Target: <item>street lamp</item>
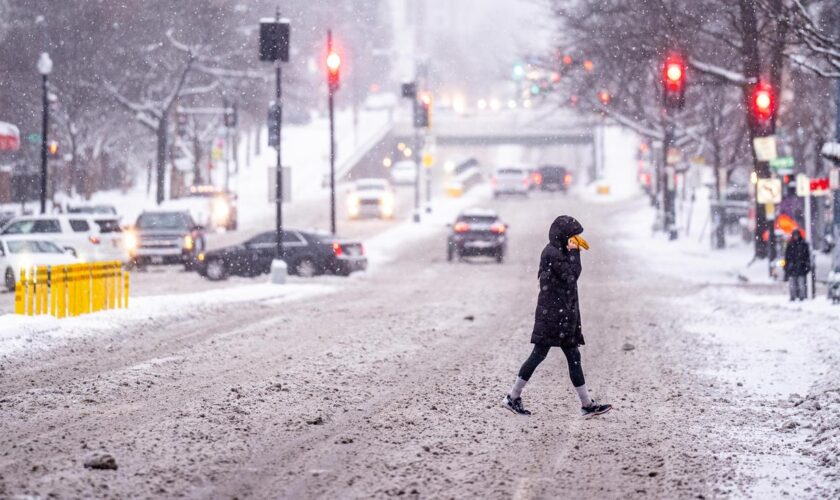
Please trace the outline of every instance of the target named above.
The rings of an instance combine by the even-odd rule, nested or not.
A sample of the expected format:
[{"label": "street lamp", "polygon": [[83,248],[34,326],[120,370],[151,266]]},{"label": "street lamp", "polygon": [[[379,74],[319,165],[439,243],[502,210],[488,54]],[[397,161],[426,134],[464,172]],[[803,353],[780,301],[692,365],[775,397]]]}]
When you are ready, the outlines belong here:
[{"label": "street lamp", "polygon": [[48,170],[47,166],[48,156],[48,135],[49,113],[48,76],[52,72],[53,62],[47,52],[42,52],[37,63],[37,69],[42,76],[43,96],[41,158],[40,208],[40,214],[46,213],[47,180]]}]

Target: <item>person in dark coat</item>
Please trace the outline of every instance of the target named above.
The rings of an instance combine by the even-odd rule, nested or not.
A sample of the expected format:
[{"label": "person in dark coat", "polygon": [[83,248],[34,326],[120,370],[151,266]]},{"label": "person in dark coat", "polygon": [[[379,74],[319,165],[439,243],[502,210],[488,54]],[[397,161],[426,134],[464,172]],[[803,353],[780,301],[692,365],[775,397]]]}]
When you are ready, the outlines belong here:
[{"label": "person in dark coat", "polygon": [[598,403],[591,399],[588,393],[581,365],[581,357],[578,347],[585,344],[582,332],[577,285],[577,281],[582,271],[580,248],[588,249],[588,245],[581,235],[583,228],[577,220],[567,215],[561,215],[555,219],[549,230],[549,242],[541,253],[538,278],[540,288],[531,339],[534,349],[521,368],[514,386],[502,402],[503,406],[520,415],[531,415],[522,404],[521,393],[536,368],[545,358],[552,347],[560,347],[566,358],[571,379],[581,401],[583,416],[601,415],[611,409],[611,405]]},{"label": "person in dark coat", "polygon": [[790,296],[790,300],[793,301],[797,299],[804,301],[807,297],[807,282],[806,278],[811,269],[811,260],[810,251],[807,243],[804,239],[800,230],[794,230],[790,240],[785,251],[785,262],[784,267],[785,277],[789,280]]}]

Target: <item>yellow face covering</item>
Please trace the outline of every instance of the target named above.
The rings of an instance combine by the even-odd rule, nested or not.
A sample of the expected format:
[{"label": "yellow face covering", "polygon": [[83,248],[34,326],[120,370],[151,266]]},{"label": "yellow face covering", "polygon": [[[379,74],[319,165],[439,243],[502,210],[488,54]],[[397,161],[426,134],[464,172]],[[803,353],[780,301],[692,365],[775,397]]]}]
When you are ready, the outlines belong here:
[{"label": "yellow face covering", "polygon": [[589,245],[588,243],[582,236],[578,235],[577,235],[570,238],[569,241],[576,243],[580,249],[587,250],[591,247]]}]

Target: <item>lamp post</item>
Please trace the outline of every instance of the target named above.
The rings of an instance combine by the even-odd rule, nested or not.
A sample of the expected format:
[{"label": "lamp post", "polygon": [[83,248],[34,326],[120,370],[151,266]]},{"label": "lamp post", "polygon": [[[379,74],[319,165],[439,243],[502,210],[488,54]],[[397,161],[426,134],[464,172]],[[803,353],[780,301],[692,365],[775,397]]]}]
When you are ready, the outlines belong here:
[{"label": "lamp post", "polygon": [[41,162],[40,197],[40,214],[46,213],[46,208],[48,165],[48,136],[49,114],[48,77],[52,70],[53,62],[47,52],[42,52],[37,63],[37,68],[42,77],[43,96],[42,123]]}]

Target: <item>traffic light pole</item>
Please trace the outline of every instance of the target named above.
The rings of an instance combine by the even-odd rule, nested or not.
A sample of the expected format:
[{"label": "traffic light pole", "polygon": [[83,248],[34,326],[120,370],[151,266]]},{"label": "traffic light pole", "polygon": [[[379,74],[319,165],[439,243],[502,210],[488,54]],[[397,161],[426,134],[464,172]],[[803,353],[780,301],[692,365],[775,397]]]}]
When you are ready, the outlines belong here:
[{"label": "traffic light pole", "polygon": [[664,182],[662,187],[663,197],[664,221],[664,229],[668,234],[670,240],[676,240],[678,235],[676,227],[675,199],[676,191],[675,181],[676,179],[674,166],[670,165],[668,159],[668,153],[674,141],[674,127],[669,119],[666,123],[665,132],[663,140],[664,159],[663,180]]},{"label": "traffic light pole", "polygon": [[419,223],[420,221],[420,186],[421,168],[420,147],[421,149],[420,140],[420,128],[415,125],[414,130],[414,140],[413,151],[415,163],[415,168],[414,197],[414,213],[413,218],[414,222]]},{"label": "traffic light pole", "polygon": [[[335,139],[334,116],[334,97],[336,86],[328,75],[328,99],[329,121],[330,147],[329,162],[330,160],[330,225],[332,235],[336,235],[336,198],[335,175]],[[332,33],[329,29],[327,32],[327,50],[328,54],[332,54]]]},{"label": "traffic light pole", "polygon": [[334,119],[334,92],[330,88],[328,97],[329,119],[330,145],[330,208],[330,214],[331,232],[334,236],[337,230],[336,227],[336,197],[335,174],[335,142]]},{"label": "traffic light pole", "polygon": [[282,208],[283,198],[283,183],[281,150],[282,140],[282,77],[281,61],[279,59],[275,61],[276,69],[276,96],[275,117],[277,125],[277,136],[276,154],[277,152],[275,193],[276,199],[276,260],[282,260],[284,255],[283,244],[283,212]]},{"label": "traffic light pole", "polygon": [[43,96],[42,125],[41,159],[40,199],[40,214],[46,214],[46,208],[48,165],[47,146],[48,142],[49,116],[48,76],[45,73],[42,77]]}]

